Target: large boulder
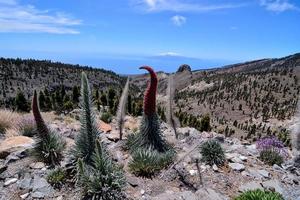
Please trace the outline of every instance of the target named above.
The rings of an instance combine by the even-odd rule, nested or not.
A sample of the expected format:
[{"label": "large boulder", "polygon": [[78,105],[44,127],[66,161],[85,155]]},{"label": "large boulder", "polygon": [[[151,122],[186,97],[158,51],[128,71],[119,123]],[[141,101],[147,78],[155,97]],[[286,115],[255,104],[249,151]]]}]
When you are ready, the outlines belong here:
[{"label": "large boulder", "polygon": [[5,159],[9,154],[13,152],[20,151],[28,149],[33,148],[34,143],[35,143],[33,139],[29,137],[23,136],[14,136],[16,137],[11,137],[6,139],[0,143],[0,159]]},{"label": "large boulder", "polygon": [[210,188],[203,188],[201,189],[200,189],[194,193],[190,191],[178,192],[169,192],[161,194],[160,195],[153,198],[151,199],[156,200],[180,200],[184,199],[191,200],[224,200],[229,199],[223,196],[224,195],[219,194],[212,189]]}]

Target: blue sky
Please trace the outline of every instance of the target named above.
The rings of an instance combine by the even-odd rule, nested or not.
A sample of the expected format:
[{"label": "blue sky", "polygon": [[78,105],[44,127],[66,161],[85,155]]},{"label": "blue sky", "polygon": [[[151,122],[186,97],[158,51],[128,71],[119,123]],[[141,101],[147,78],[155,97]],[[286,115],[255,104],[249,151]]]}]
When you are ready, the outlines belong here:
[{"label": "blue sky", "polygon": [[294,0],[112,0],[0,0],[0,57],[14,57],[44,59],[106,68],[124,74],[138,73],[137,68],[141,65],[152,65],[156,70],[175,71],[181,63],[190,64],[193,69],[199,69],[220,66],[227,64],[268,57],[281,57],[300,52],[300,0]]}]

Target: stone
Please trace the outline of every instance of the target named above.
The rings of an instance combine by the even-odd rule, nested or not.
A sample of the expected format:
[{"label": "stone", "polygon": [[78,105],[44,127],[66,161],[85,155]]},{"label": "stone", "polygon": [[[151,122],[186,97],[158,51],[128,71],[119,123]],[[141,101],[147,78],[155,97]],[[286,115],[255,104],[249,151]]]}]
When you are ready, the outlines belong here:
[{"label": "stone", "polygon": [[270,180],[268,181],[262,183],[262,184],[264,188],[269,190],[279,192],[277,193],[283,194],[283,189],[279,181],[280,180]]},{"label": "stone", "polygon": [[113,131],[108,134],[107,135],[107,139],[113,142],[115,142],[119,141],[120,137],[119,132],[116,130]]},{"label": "stone", "polygon": [[14,162],[20,159],[20,158],[14,155],[10,154],[10,155],[6,157],[5,164],[6,165],[10,163]]},{"label": "stone", "polygon": [[10,137],[6,139],[0,143],[0,159],[4,159],[11,153],[17,151],[33,148],[34,143],[35,143],[33,139],[29,137],[23,136],[13,136],[15,137]]},{"label": "stone", "polygon": [[220,135],[218,137],[217,135],[214,139],[221,143],[224,143],[225,141],[225,140],[224,136]]},{"label": "stone", "polygon": [[217,171],[219,170],[217,165],[214,164],[212,167],[212,168],[215,172],[219,172]]},{"label": "stone", "polygon": [[19,180],[16,178],[13,178],[6,180],[4,184],[4,186],[8,186],[17,182]]},{"label": "stone", "polygon": [[278,171],[282,171],[283,169],[279,166],[276,164],[274,164],[273,167],[274,170]]},{"label": "stone", "polygon": [[182,199],[191,200],[224,200],[229,199],[219,194],[210,188],[203,188],[201,189],[200,189],[194,193],[190,191],[176,192],[168,192],[164,193],[152,198],[149,199],[153,200],[184,200]]},{"label": "stone", "polygon": [[231,160],[232,162],[237,163],[242,163],[242,160],[238,157],[233,157]]},{"label": "stone", "polygon": [[264,177],[259,173],[257,169],[253,168],[249,168],[248,171],[250,176],[256,178],[256,179],[260,179]]},{"label": "stone", "polygon": [[268,171],[264,170],[258,170],[254,168],[252,168],[248,169],[248,170],[250,174],[250,176],[251,176],[258,179],[265,178],[269,178],[270,174]]},{"label": "stone", "polygon": [[243,155],[239,156],[239,158],[241,161],[246,162],[248,158],[245,156],[241,156]]},{"label": "stone", "polygon": [[235,171],[239,171],[240,172],[245,170],[245,166],[243,164],[237,163],[230,163],[228,164],[230,168],[231,168]]},{"label": "stone", "polygon": [[[210,200],[223,200],[226,198],[222,197],[224,196],[217,193],[217,192],[210,188],[202,188],[200,189],[195,193],[199,200],[201,199]],[[188,199],[187,197],[186,199]]]},{"label": "stone", "polygon": [[26,199],[30,194],[31,193],[26,193],[22,195],[20,195],[21,200],[22,199]]},{"label": "stone", "polygon": [[33,192],[32,197],[38,198],[51,197],[53,195],[54,191],[50,184],[46,181],[46,179],[40,177],[36,175],[35,175],[33,179],[32,186],[31,184],[32,190]]},{"label": "stone", "polygon": [[248,152],[250,155],[254,155],[258,153],[258,151],[256,147],[256,144],[251,144],[253,145],[247,145],[245,146],[248,151]]},{"label": "stone", "polygon": [[38,162],[30,164],[30,168],[35,169],[41,169],[45,167],[45,164],[42,162]]},{"label": "stone", "polygon": [[231,159],[236,158],[240,156],[239,154],[235,153],[225,153],[225,156],[227,160],[233,160]]},{"label": "stone", "polygon": [[169,193],[164,193],[152,198],[148,198],[150,199],[155,200],[180,200],[184,199],[193,200],[198,200],[194,193],[193,193],[190,191],[183,191],[185,192]]},{"label": "stone", "polygon": [[137,187],[139,185],[138,180],[139,182],[138,178],[131,176],[130,176],[126,177],[127,184],[128,183],[133,187]]},{"label": "stone", "polygon": [[263,188],[259,182],[253,181],[245,184],[243,184],[239,187],[239,191],[242,192],[244,192],[250,190],[262,189],[260,190],[264,189]]},{"label": "stone", "polygon": [[108,133],[112,131],[112,126],[111,125],[104,122],[100,120],[99,125],[100,130],[105,131],[103,132]]},{"label": "stone", "polygon": [[18,183],[18,187],[21,189],[27,190],[28,188],[28,190],[31,189],[31,185],[32,177],[31,178],[30,174],[26,174],[24,178],[25,179],[20,180]]},{"label": "stone", "polygon": [[268,178],[270,174],[268,171],[264,170],[258,170],[258,173],[263,176],[263,177]]},{"label": "stone", "polygon": [[45,194],[41,192],[34,192],[30,195],[34,198],[40,199],[45,198]]},{"label": "stone", "polygon": [[55,199],[58,200],[63,200],[63,196],[59,196]]},{"label": "stone", "polygon": [[145,194],[145,190],[142,189],[140,192],[142,196],[143,195]]},{"label": "stone", "polygon": [[189,172],[191,176],[193,176],[197,175],[198,171],[196,170],[190,170]]}]

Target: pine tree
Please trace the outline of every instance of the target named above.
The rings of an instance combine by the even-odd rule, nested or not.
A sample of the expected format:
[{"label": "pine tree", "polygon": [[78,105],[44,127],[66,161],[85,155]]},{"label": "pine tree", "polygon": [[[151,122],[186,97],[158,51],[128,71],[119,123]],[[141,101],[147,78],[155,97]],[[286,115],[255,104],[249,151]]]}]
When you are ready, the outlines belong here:
[{"label": "pine tree", "polygon": [[39,104],[41,111],[46,111],[46,104],[45,106],[46,102],[45,97],[43,92],[41,90],[39,93]]},{"label": "pine tree", "polygon": [[78,86],[74,86],[72,90],[72,100],[74,105],[78,105],[79,101],[80,94],[80,90]]},{"label": "pine tree", "polygon": [[30,110],[29,104],[28,103],[23,93],[22,91],[21,93],[20,89],[17,93],[15,100],[16,111],[23,112],[29,112]]}]

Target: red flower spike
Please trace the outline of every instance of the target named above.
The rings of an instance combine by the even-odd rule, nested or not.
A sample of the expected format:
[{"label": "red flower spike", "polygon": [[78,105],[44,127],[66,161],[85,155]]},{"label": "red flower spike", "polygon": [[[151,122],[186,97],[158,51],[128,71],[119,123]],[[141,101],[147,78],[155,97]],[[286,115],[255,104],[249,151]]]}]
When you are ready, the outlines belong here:
[{"label": "red flower spike", "polygon": [[156,96],[158,80],[156,74],[152,68],[148,66],[142,66],[144,67],[140,67],[140,69],[144,69],[148,71],[150,73],[151,79],[149,84],[148,82],[148,86],[145,93],[144,102],[144,114],[149,116],[153,115],[156,111]]},{"label": "red flower spike", "polygon": [[41,115],[38,104],[38,99],[37,95],[38,96],[36,91],[34,91],[34,93],[32,103],[32,110],[34,117],[34,118],[36,122],[37,129],[40,135],[45,136],[48,134],[49,134],[49,132],[48,128],[45,123]]}]

